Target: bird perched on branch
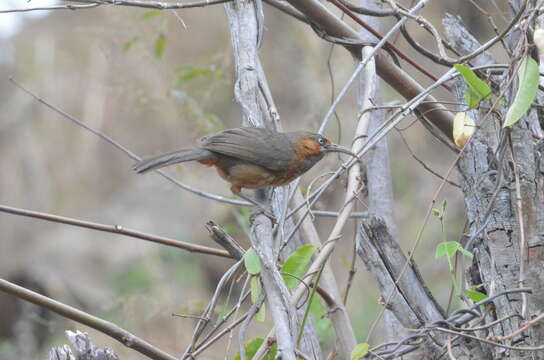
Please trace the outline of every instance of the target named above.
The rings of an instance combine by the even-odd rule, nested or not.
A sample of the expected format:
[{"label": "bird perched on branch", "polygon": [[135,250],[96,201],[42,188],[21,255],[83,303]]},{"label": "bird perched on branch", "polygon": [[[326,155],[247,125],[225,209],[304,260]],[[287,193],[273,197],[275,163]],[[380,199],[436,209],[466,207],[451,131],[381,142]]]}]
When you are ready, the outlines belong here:
[{"label": "bird perched on branch", "polygon": [[249,127],[243,127],[225,130],[202,138],[200,146],[194,149],[185,149],[141,160],[134,165],[134,170],[139,173],[143,173],[178,163],[190,161],[197,161],[202,164],[215,167],[221,177],[231,184],[230,188],[233,193],[251,202],[256,203],[241,194],[242,188],[253,189],[259,189],[284,185],[289,183],[310,169],[329,152],[342,152],[357,157],[347,148],[334,144],[321,135],[303,131],[281,133],[269,129]]}]

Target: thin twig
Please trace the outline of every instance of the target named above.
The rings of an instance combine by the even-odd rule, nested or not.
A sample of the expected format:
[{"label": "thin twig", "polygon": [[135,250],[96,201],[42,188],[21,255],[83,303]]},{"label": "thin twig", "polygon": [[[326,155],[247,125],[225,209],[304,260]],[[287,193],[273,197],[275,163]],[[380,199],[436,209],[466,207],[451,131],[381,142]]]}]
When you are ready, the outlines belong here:
[{"label": "thin twig", "polygon": [[[381,48],[387,44],[389,38],[394,35],[401,25],[407,21],[407,18],[403,18],[388,31],[373,48],[366,57],[362,59],[351,76],[337,96],[336,100],[330,107],[317,133],[322,133],[326,127],[332,115],[334,114],[336,107],[345,95],[359,74],[366,65],[375,55]],[[415,13],[423,7],[428,0],[421,0],[411,11],[411,13]]]},{"label": "thin twig", "polygon": [[[382,35],[373,28],[364,22],[360,17],[356,15],[348,8],[344,4],[338,0],[328,0],[332,3],[356,22],[372,34],[381,40],[383,39]],[[399,49],[395,45],[388,41],[384,42],[386,47],[392,50],[400,57],[420,72],[434,81],[438,81],[438,79],[432,74],[415,61],[405,54]],[[402,23],[399,27],[407,20],[410,18],[407,15],[413,15],[413,8],[410,12],[406,12],[406,15],[401,19]],[[449,86],[443,82],[442,86],[449,90]]]},{"label": "thin twig", "polygon": [[49,10],[71,10],[88,9],[97,7],[101,5],[98,2],[92,1],[92,3],[88,4],[73,5],[73,4],[62,5],[52,6],[41,7],[27,8],[16,9],[0,10],[0,14],[7,13],[12,13],[27,12]]},{"label": "thin twig", "polygon": [[450,334],[452,334],[467,338],[481,342],[498,347],[512,350],[521,351],[540,351],[544,350],[544,345],[538,346],[524,347],[512,346],[499,343],[475,336],[440,327],[436,327],[428,330],[435,330]]},{"label": "thin twig", "polygon": [[[519,267],[518,286],[521,287],[525,286],[526,276],[525,272],[527,257],[527,243],[525,225],[525,219],[524,208],[522,199],[520,179],[516,156],[510,135],[508,133],[508,142],[509,142],[512,159],[511,167],[514,175],[515,185],[517,218],[519,227],[519,249],[520,253],[519,262]],[[522,292],[521,316],[525,319],[527,318],[528,304],[528,299],[526,294]]]},{"label": "thin twig", "polygon": [[[11,77],[8,79],[17,87],[22,90],[33,98],[58,114],[71,121],[77,125],[92,133],[124,153],[133,160],[137,161],[141,160],[141,158],[119,143],[103,133],[88,126],[78,119],[52,104],[43,99],[23,86]],[[252,206],[250,203],[242,201],[227,198],[195,189],[175,179],[161,170],[154,170],[160,175],[176,185],[196,195],[198,195],[208,199],[239,206]]]},{"label": "thin twig", "polygon": [[500,337],[496,340],[501,341],[505,341],[510,340],[515,337],[522,333],[524,331],[528,329],[544,319],[544,313],[541,314],[535,318],[527,322],[521,327],[509,335],[502,337]]},{"label": "thin twig", "polygon": [[233,0],[210,0],[191,2],[162,2],[158,1],[136,0],[64,0],[67,1],[76,1],[78,2],[106,4],[118,6],[131,6],[136,7],[157,9],[161,10],[178,9],[182,9],[200,7],[204,7],[206,6],[220,4],[232,1]]},{"label": "thin twig", "polygon": [[398,133],[406,147],[408,151],[411,155],[422,167],[433,175],[453,186],[460,189],[462,187],[461,186],[454,182],[448,179],[444,179],[441,175],[432,169],[422,160],[417,156],[411,148],[403,133],[399,130],[397,128],[398,132]]},{"label": "thin twig", "polygon": [[182,241],[125,228],[119,225],[110,225],[97,223],[76,219],[56,215],[7,206],[5,205],[0,205],[0,212],[10,213],[10,214],[34,218],[59,223],[96,230],[99,231],[113,233],[140,239],[189,251],[228,258],[233,258],[227,251],[207,247]]}]

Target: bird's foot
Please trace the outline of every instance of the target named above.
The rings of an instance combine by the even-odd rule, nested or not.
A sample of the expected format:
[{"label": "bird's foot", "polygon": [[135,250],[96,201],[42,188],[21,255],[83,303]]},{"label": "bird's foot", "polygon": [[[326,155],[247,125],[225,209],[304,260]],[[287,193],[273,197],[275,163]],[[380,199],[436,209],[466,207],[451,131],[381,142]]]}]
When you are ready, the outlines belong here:
[{"label": "bird's foot", "polygon": [[246,196],[239,191],[235,191],[235,189],[234,188],[233,193],[234,193],[241,198],[249,202],[254,205],[253,208],[253,212],[251,216],[252,218],[249,220],[253,221],[253,217],[258,216],[256,215],[262,214],[266,216],[272,221],[273,225],[277,224],[277,221],[274,215],[271,207],[263,204],[262,203],[251,198]]}]

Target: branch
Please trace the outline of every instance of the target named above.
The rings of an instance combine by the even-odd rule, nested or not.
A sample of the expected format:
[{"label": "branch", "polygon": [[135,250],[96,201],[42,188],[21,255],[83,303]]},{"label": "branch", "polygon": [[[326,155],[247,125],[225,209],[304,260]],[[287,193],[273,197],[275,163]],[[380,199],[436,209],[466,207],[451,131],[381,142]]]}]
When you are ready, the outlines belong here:
[{"label": "branch", "polygon": [[95,230],[105,232],[113,233],[144,240],[169,246],[178,248],[192,252],[200,253],[228,258],[233,258],[228,252],[218,249],[211,248],[165,237],[154,235],[125,228],[119,225],[108,225],[81,220],[40,212],[23,209],[2,205],[0,205],[0,212],[10,213],[16,215],[40,219],[52,222],[61,223]]},{"label": "branch", "polygon": [[[97,136],[109,144],[127,155],[131,159],[137,161],[141,160],[141,158],[115,140],[101,132],[88,126],[78,119],[52,104],[43,99],[20,84],[12,78],[8,79],[17,87],[32,97],[37,101],[68,120]],[[230,199],[196,189],[181,182],[161,170],[154,170],[161,176],[181,188],[202,197],[220,202],[241,206],[252,206],[248,202]]]},{"label": "branch", "polygon": [[264,2],[273,7],[298,20],[304,23],[309,24],[309,23],[305,16],[293,7],[288,3],[283,0],[264,0]]},{"label": "branch", "polygon": [[[377,280],[382,296],[388,307],[405,328],[418,328],[435,321],[444,319],[443,311],[427,289],[417,269],[414,264],[409,265],[404,269],[407,260],[398,243],[390,234],[384,222],[380,218],[372,217],[368,222],[362,224],[357,235],[357,253],[367,268]],[[435,344],[427,343],[432,354],[436,355],[440,349]]]},{"label": "branch", "polygon": [[[344,22],[337,17],[322,4],[317,0],[289,0],[289,3],[299,10],[302,13],[314,24],[328,35],[336,38],[353,40],[360,43],[363,39],[351,28]],[[376,55],[376,62],[377,72],[379,76],[403,96],[408,99],[412,99],[423,91],[423,87],[411,77],[382,54]],[[421,112],[426,114],[430,121],[445,134],[448,138],[452,138],[452,131],[453,117],[448,111],[431,96],[427,96],[424,103],[419,104],[418,108]],[[361,59],[360,46],[347,44],[343,46],[354,55],[352,56]]]},{"label": "branch", "polygon": [[[368,192],[367,199],[368,210],[370,214],[380,217],[384,220],[394,237],[397,238],[397,228],[393,212],[394,204],[387,137],[378,142],[368,155],[365,164],[367,178],[366,183]],[[378,104],[382,104],[381,92],[377,85],[377,77],[375,71],[368,74],[361,74],[359,81],[359,111],[360,117],[367,116],[368,126],[367,134],[373,133],[378,129],[385,119],[386,110],[368,111]],[[384,340],[388,341],[393,340],[406,333],[392,312],[387,310],[380,313],[375,323],[382,317]],[[356,239],[352,261],[352,270],[349,274],[345,295],[346,300],[355,272],[356,254]],[[362,16],[368,26],[379,29],[380,19],[367,16]],[[361,36],[370,40],[373,36],[364,30],[360,30]],[[369,5],[378,5],[378,0],[365,3]],[[374,325],[368,333],[367,339],[371,336]],[[370,86],[377,89],[369,93]],[[367,51],[367,47],[363,47],[363,54]]]},{"label": "branch", "polygon": [[164,2],[156,1],[134,0],[64,0],[67,1],[74,1],[88,3],[108,4],[118,6],[128,6],[146,8],[158,9],[162,10],[177,9],[191,8],[200,7],[204,7],[210,5],[220,4],[232,1],[233,0],[210,0],[191,2]]},{"label": "branch", "polygon": [[[331,2],[337,7],[365,29],[377,38],[381,40],[383,38],[379,32],[356,15],[348,8],[344,4],[338,0],[328,0]],[[388,40],[385,44],[387,49],[389,49],[399,56],[417,70],[426,76],[434,81],[438,81],[437,77],[432,74],[411,58],[405,54],[396,46]],[[441,85],[449,90],[449,87],[445,84]],[[406,13],[406,15],[410,15],[410,13]]]},{"label": "branch", "polygon": [[0,14],[7,13],[29,12],[33,11],[52,10],[69,10],[88,9],[97,7],[102,5],[95,1],[90,1],[89,0],[90,4],[86,4],[76,5],[71,4],[55,6],[39,7],[30,8],[14,9],[4,10],[0,10]]},{"label": "branch", "polygon": [[103,333],[113,338],[121,343],[125,346],[139,352],[151,359],[160,360],[177,360],[174,356],[168,354],[150,344],[115,324],[82,311],[17,285],[0,278],[0,291],[2,291],[52,311],[60,315],[90,327]]},{"label": "branch", "polygon": [[[277,129],[282,126],[279,122],[279,116],[268,86],[266,77],[260,63],[258,52],[263,34],[264,18],[261,1],[251,2],[239,2],[225,6],[230,29],[236,74],[236,82],[234,88],[235,99],[240,106],[243,114],[243,125]],[[295,306],[289,302],[289,292],[276,266],[276,255],[272,238],[272,225],[270,220],[262,215],[256,215],[252,222],[250,236],[251,244],[260,258],[262,265],[261,276],[268,306],[273,321],[277,329],[276,336],[279,356],[286,360],[295,360],[295,337],[297,330],[297,320]],[[315,354],[320,352],[319,342],[314,331],[309,331],[305,328],[302,352]],[[274,191],[271,197],[263,201],[286,204],[285,194]],[[278,214],[278,208],[273,206],[274,211]]]},{"label": "branch", "polygon": [[212,221],[210,221],[205,225],[211,235],[213,240],[227,250],[231,257],[239,261],[244,256],[245,250],[237,243],[235,239],[230,236],[226,231]]}]

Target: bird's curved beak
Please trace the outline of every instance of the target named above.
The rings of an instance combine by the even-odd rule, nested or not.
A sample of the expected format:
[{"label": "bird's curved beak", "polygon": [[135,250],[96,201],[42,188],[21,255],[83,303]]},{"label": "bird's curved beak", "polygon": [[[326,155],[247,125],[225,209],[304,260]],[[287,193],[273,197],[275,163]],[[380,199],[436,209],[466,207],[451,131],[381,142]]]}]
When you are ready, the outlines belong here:
[{"label": "bird's curved beak", "polygon": [[347,148],[343,146],[335,144],[329,144],[324,147],[326,152],[339,152],[347,154],[358,159],[360,158],[357,155]]}]

